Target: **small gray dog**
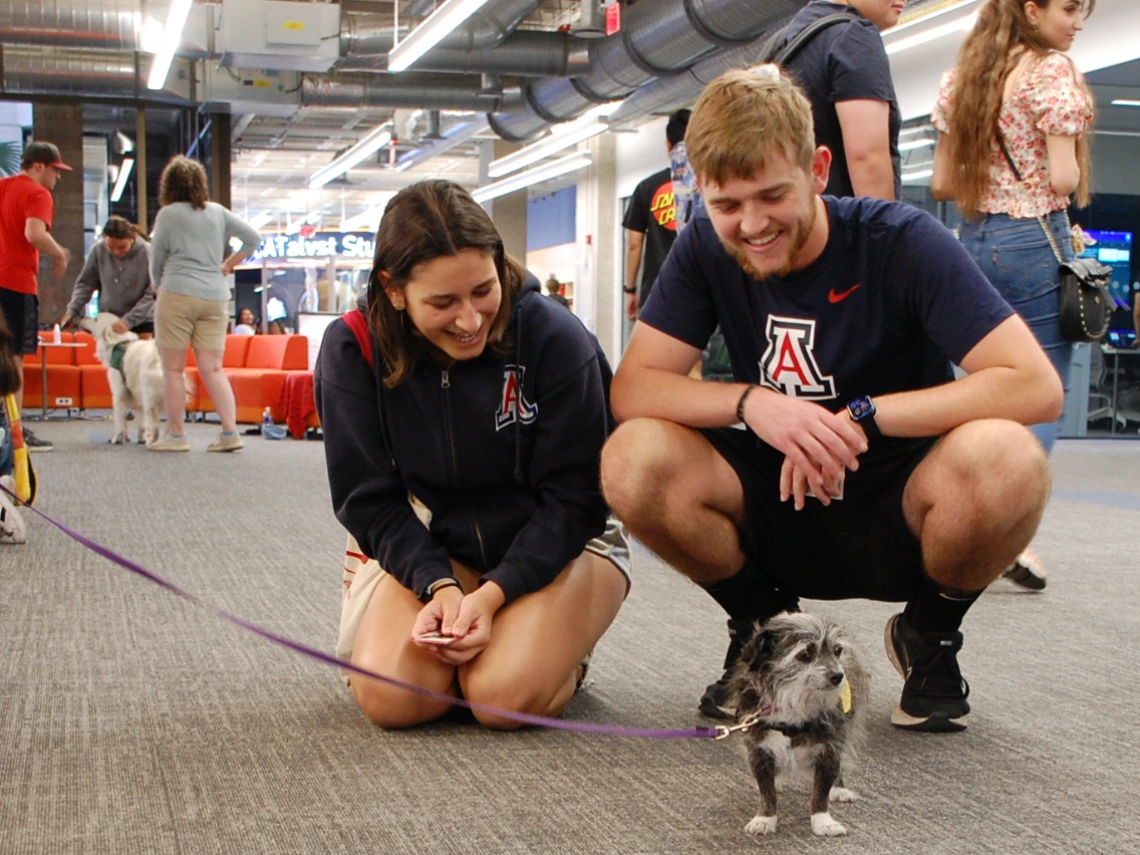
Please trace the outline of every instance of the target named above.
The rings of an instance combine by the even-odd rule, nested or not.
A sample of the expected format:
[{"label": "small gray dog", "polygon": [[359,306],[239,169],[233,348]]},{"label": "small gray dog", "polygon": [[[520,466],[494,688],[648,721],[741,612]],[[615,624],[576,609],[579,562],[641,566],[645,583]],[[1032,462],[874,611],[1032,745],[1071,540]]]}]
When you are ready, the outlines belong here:
[{"label": "small gray dog", "polygon": [[743,730],[747,746],[749,764],[759,786],[760,800],[756,815],[744,828],[747,833],[757,835],[774,833],[777,825],[777,794],[783,780],[812,769],[811,824],[813,833],[820,836],[846,835],[846,828],[829,814],[829,801],[850,802],[858,796],[843,786],[843,767],[851,758],[862,734],[871,677],[856,658],[851,646],[838,625],[805,613],[782,613],[759,625],[742,652],[730,680],[730,693],[735,704],[737,725],[748,724]]}]

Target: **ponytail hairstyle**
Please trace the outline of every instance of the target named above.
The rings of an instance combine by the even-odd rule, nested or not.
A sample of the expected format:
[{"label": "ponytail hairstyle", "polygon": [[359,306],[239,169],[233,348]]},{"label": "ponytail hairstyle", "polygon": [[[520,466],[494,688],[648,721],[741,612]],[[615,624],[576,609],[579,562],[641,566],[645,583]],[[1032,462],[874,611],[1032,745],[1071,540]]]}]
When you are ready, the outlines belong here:
[{"label": "ponytail hairstyle", "polygon": [[413,371],[415,362],[415,332],[405,312],[396,310],[384,289],[380,273],[389,277],[387,286],[403,289],[412,278],[418,265],[468,249],[477,249],[493,258],[502,290],[501,304],[488,333],[488,344],[497,355],[504,355],[510,350],[503,342],[514,298],[524,281],[526,274],[522,266],[506,255],[502,239],[489,216],[460,185],[444,180],[425,180],[403,189],[387,204],[377,232],[374,264],[369,277],[367,300],[368,323],[388,372],[383,382],[390,389],[405,382]]},{"label": "ponytail hairstyle", "polygon": [[133,224],[125,218],[118,215],[112,215],[107,220],[102,230],[103,236],[115,239],[123,239],[141,237],[146,241],[150,241],[149,235],[141,228]]},{"label": "ponytail hairstyle", "polygon": [[[949,143],[957,205],[968,220],[979,216],[983,198],[989,190],[991,145],[998,137],[999,117],[1006,80],[1019,61],[1014,49],[1021,47],[1043,58],[1053,50],[1025,14],[1028,1],[1043,9],[1060,0],[989,0],[979,11],[976,25],[959,50],[952,112],[949,118]],[[1090,202],[1091,160],[1088,134],[1076,137],[1076,157],[1081,172],[1076,194],[1077,206],[1084,207]],[[1083,15],[1087,17],[1094,9],[1096,0],[1081,0]],[[1091,106],[1096,102],[1080,75],[1077,79]]]}]

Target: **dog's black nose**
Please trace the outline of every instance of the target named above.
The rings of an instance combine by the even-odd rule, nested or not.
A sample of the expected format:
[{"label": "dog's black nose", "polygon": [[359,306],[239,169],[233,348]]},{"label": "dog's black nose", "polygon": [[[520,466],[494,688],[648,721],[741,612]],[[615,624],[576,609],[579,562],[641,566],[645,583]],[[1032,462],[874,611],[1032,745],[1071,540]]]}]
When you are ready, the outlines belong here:
[{"label": "dog's black nose", "polygon": [[828,678],[830,682],[833,686],[839,686],[843,681],[844,677],[844,673],[836,671],[830,674]]}]

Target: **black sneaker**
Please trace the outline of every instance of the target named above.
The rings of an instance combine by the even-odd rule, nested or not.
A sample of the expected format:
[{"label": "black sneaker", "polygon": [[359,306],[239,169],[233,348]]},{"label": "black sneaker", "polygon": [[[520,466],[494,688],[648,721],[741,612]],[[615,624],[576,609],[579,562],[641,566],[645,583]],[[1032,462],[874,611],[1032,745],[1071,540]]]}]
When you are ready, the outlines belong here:
[{"label": "black sneaker", "polygon": [[1018,558],[1001,576],[1023,590],[1037,592],[1046,589],[1047,582],[1044,571],[1038,559],[1026,549]]},{"label": "black sneaker", "polygon": [[29,429],[25,427],[23,430],[23,435],[25,446],[29,451],[40,452],[48,452],[52,451],[54,447],[53,443],[47,440],[39,438]]},{"label": "black sneaker", "polygon": [[720,719],[733,719],[736,711],[728,705],[728,684],[730,675],[744,646],[751,636],[754,621],[729,619],[727,623],[730,640],[724,663],[724,672],[718,680],[706,688],[699,702],[699,709],[704,715]]},{"label": "black sneaker", "polygon": [[903,729],[933,732],[951,732],[965,730],[968,706],[969,685],[961,675],[956,656],[963,643],[961,632],[933,633],[917,633],[901,612],[890,618],[885,628],[885,644],[888,657],[905,681],[898,707],[891,717],[892,724]]}]

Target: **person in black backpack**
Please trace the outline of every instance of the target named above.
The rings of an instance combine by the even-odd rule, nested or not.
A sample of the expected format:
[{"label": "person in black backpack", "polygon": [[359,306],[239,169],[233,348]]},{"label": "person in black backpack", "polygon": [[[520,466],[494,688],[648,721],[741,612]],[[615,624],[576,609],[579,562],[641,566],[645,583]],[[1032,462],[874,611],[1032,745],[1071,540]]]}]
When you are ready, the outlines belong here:
[{"label": "person in black backpack", "polygon": [[[598,342],[576,316],[542,296],[537,279],[508,257],[492,220],[462,187],[448,181],[424,181],[404,189],[391,200],[380,223],[364,313],[356,310],[329,325],[313,376],[334,511],[368,560],[350,583],[337,650],[361,667],[440,693],[516,712],[556,716],[566,707],[585,673],[585,658],[616,615],[628,588],[629,553],[620,526],[610,518],[599,485],[599,455],[613,423],[607,403],[611,371]],[[385,728],[407,727],[441,717],[452,705],[353,674],[349,681],[358,703],[373,722]],[[506,730],[518,722],[486,710],[475,710],[481,723]]]},{"label": "person in black backpack", "polygon": [[849,15],[851,20],[819,31],[792,57],[781,64],[798,84],[811,102],[817,143],[832,150],[832,168],[824,194],[838,197],[863,196],[897,201],[902,193],[898,142],[901,120],[888,60],[879,32],[896,25],[906,0],[811,0],[782,31],[772,47],[778,50],[815,22],[836,15]]}]

